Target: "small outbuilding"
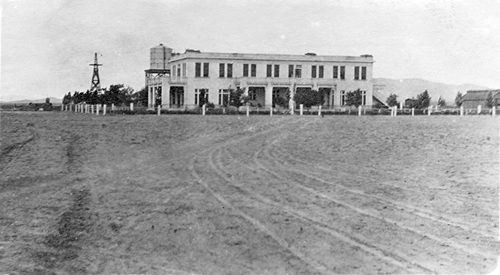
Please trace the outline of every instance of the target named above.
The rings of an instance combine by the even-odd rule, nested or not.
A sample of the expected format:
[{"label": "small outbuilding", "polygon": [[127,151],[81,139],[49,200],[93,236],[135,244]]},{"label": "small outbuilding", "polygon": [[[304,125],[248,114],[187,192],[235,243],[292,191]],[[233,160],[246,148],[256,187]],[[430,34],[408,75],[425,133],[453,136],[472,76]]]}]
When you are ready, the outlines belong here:
[{"label": "small outbuilding", "polygon": [[493,99],[493,105],[496,106],[500,106],[500,89],[496,89],[498,90],[469,90],[462,98],[462,105],[466,109],[474,109],[481,105],[482,107],[486,107],[486,102],[488,95],[491,91]]}]

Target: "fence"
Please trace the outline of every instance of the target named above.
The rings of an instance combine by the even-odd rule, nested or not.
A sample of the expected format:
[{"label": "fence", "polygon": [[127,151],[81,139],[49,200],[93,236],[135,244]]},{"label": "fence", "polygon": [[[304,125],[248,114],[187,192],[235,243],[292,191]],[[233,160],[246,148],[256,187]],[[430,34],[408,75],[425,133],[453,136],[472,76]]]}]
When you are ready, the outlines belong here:
[{"label": "fence", "polygon": [[171,109],[167,110],[161,109],[153,109],[142,106],[133,106],[133,103],[128,106],[100,105],[80,104],[67,104],[61,106],[61,111],[67,111],[100,115],[127,114],[182,114],[205,115],[267,115],[272,116],[273,114],[278,115],[319,115],[323,116],[327,115],[342,115],[365,116],[383,115],[398,116],[414,116],[425,115],[429,116],[444,115],[469,116],[474,115],[486,115],[495,116],[500,115],[500,108],[483,108],[480,106],[474,109],[454,108],[443,108],[413,109],[407,108],[399,109],[395,106],[390,108],[371,108],[363,107],[355,108],[345,107],[323,108],[314,107],[306,109],[302,106],[293,110],[285,108],[270,108],[243,106],[238,108],[234,107],[224,107],[208,108],[205,106],[188,109]]}]

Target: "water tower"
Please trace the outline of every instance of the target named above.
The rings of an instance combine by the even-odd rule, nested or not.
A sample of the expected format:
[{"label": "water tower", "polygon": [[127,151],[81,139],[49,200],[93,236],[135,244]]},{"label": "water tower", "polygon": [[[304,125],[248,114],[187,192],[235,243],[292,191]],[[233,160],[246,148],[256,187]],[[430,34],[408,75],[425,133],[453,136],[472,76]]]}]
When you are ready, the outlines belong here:
[{"label": "water tower", "polygon": [[150,49],[150,68],[145,70],[145,80],[146,88],[148,91],[148,107],[153,108],[157,104],[156,100],[160,99],[162,91],[162,82],[161,78],[165,77],[170,75],[170,69],[168,63],[172,56],[172,49],[164,46],[161,44],[157,46]]}]

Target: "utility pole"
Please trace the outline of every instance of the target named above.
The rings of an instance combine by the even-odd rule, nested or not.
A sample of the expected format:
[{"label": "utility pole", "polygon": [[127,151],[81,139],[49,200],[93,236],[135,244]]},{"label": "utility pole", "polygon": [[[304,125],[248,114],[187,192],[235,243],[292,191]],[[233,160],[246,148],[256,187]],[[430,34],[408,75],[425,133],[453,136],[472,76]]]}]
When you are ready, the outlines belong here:
[{"label": "utility pole", "polygon": [[95,90],[99,91],[100,89],[100,81],[98,69],[98,66],[102,66],[102,64],[98,64],[97,53],[95,53],[95,60],[94,64],[90,64],[90,66],[94,66],[92,79],[90,91],[92,92]]}]

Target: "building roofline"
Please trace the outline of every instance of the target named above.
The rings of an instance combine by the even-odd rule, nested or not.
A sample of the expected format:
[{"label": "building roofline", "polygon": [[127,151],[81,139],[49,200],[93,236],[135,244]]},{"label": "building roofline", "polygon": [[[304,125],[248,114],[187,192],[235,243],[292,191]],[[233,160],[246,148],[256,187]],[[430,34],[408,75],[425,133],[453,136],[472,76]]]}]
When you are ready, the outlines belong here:
[{"label": "building roofline", "polygon": [[374,63],[373,57],[369,55],[359,56],[340,56],[318,55],[299,55],[277,54],[266,54],[244,53],[230,53],[208,52],[187,52],[185,53],[179,54],[172,57],[168,62],[174,62],[186,59],[224,59],[247,60],[279,61],[291,61],[332,62],[344,62],[367,63]]}]

